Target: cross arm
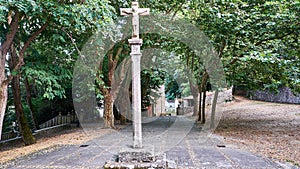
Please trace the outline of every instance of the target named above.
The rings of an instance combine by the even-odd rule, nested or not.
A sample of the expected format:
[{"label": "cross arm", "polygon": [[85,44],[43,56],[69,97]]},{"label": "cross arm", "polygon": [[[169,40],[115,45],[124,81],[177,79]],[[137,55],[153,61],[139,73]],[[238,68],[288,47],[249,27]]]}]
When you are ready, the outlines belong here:
[{"label": "cross arm", "polygon": [[131,8],[120,8],[120,14],[123,16],[132,15],[130,14],[136,13],[140,15],[149,15],[150,13],[150,9],[148,8],[139,8],[137,12],[133,11],[133,9]]},{"label": "cross arm", "polygon": [[140,8],[138,12],[140,15],[149,15],[150,13],[150,8]]},{"label": "cross arm", "polygon": [[130,8],[120,8],[120,13],[122,16],[126,16],[132,14],[133,12],[134,11]]}]

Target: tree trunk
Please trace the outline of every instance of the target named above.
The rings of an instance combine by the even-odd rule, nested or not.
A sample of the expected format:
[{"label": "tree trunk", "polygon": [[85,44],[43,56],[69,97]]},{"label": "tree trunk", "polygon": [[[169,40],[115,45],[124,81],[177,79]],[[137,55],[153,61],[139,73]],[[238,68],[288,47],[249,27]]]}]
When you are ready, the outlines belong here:
[{"label": "tree trunk", "polygon": [[199,105],[198,98],[198,94],[193,94],[193,101],[194,105],[193,110],[193,116],[197,116],[199,110],[197,109],[199,108],[198,103]]},{"label": "tree trunk", "polygon": [[215,115],[216,111],[217,100],[219,92],[219,91],[217,88],[216,91],[215,91],[212,105],[211,118],[211,122],[210,127],[213,128],[215,127],[215,121],[214,123],[215,119]]},{"label": "tree trunk", "polygon": [[202,107],[201,109],[202,99],[202,91],[201,93],[202,89],[199,89],[200,93],[199,91],[199,101],[198,106],[199,106],[198,110],[198,114],[197,121],[201,121],[201,113]]},{"label": "tree trunk", "polygon": [[4,120],[4,118],[6,110],[8,95],[7,91],[8,89],[8,82],[6,82],[5,65],[5,59],[6,53],[1,53],[4,51],[0,51],[0,140],[1,140],[3,124]]},{"label": "tree trunk", "polygon": [[[8,95],[7,91],[8,87],[8,85],[9,84],[5,83],[6,74],[5,73],[5,61],[6,53],[3,53],[3,51],[0,51],[0,68],[1,66],[0,71],[0,139],[1,141],[2,131],[2,130],[4,119],[5,114],[6,110]],[[0,49],[3,47],[2,45]]]},{"label": "tree trunk", "polygon": [[20,82],[20,75],[16,75],[18,76],[14,76],[12,82],[13,93],[15,109],[17,118],[19,125],[20,133],[22,134],[22,138],[25,144],[26,145],[30,145],[36,143],[36,141],[32,133],[27,120],[24,112],[23,109],[21,101]]},{"label": "tree trunk", "polygon": [[5,71],[6,57],[11,45],[18,30],[20,13],[17,11],[16,10],[14,16],[11,14],[7,17],[12,19],[9,23],[10,26],[9,29],[8,33],[6,35],[5,41],[1,43],[0,52],[0,88],[1,86],[0,93],[0,139],[1,141],[2,130],[5,113],[6,109],[8,96],[7,94],[8,84],[11,79],[8,79],[7,80]]},{"label": "tree trunk", "polygon": [[1,141],[2,130],[4,119],[5,114],[6,110],[8,95],[7,91],[8,87],[8,83],[5,82],[5,55],[1,51],[0,53],[1,57],[0,74],[0,139]]},{"label": "tree trunk", "polygon": [[203,91],[203,98],[202,103],[201,118],[201,122],[203,125],[206,121],[205,109],[206,99],[206,87]]},{"label": "tree trunk", "polygon": [[[14,10],[16,11],[10,13],[8,17],[9,29],[8,33],[5,36],[5,41],[1,43],[0,52],[0,86],[1,84],[0,99],[1,103],[0,104],[0,108],[1,112],[0,117],[0,135],[1,137],[4,117],[5,112],[7,104],[7,90],[9,82],[12,80],[13,76],[12,74],[8,75],[8,77],[5,71],[6,57],[9,50],[12,46],[15,36],[18,31],[20,18],[25,14],[21,14],[18,10]],[[18,61],[13,65],[15,67],[11,68],[11,72],[15,71],[19,71],[21,67],[23,64],[23,58],[26,50],[29,46],[32,41],[43,31],[47,28],[48,24],[49,23],[45,23],[42,27],[32,34],[21,49],[19,55]],[[14,52],[16,51],[11,51]]]},{"label": "tree trunk", "polygon": [[31,98],[31,89],[27,76],[25,79],[26,95],[26,100],[29,107],[30,113],[32,119],[33,127],[34,125],[34,130],[35,130],[39,129],[38,122],[37,124],[36,111],[34,109]]},{"label": "tree trunk", "polygon": [[[33,136],[24,112],[21,100],[20,80],[21,75],[18,73],[20,73],[18,69],[17,75],[13,76],[12,83],[12,88],[14,101],[15,111],[17,119],[19,125],[19,129],[22,136],[23,141],[25,144],[26,145],[30,145],[36,143],[34,136]],[[14,71],[16,67],[16,66],[20,64],[20,59],[17,55],[12,45],[11,50],[11,56],[9,64],[11,71]]]},{"label": "tree trunk", "polygon": [[193,81],[190,76],[189,78],[189,82],[191,90],[191,91],[193,98],[193,104],[194,102],[193,109],[193,116],[197,116],[198,112],[198,107],[199,109],[198,102],[198,93],[199,95],[198,87]]},{"label": "tree trunk", "polygon": [[[100,90],[104,96],[104,115],[105,127],[115,128],[114,123],[113,105],[113,96],[109,89],[104,86],[105,85],[101,85],[103,84],[99,85]],[[103,80],[99,75],[98,78],[100,81],[104,81]]]},{"label": "tree trunk", "polygon": [[114,123],[113,107],[113,103],[112,96],[110,92],[108,92],[105,94],[104,103],[104,115],[105,127],[115,128]]},{"label": "tree trunk", "polygon": [[[108,79],[106,84],[105,85],[101,84],[99,87],[101,91],[104,95],[104,113],[105,113],[104,117],[105,123],[105,127],[115,128],[114,121],[113,108],[114,98],[115,100],[114,95],[112,90],[113,86],[113,81],[115,70],[117,66],[119,58],[119,56],[124,48],[121,47],[117,48],[115,54],[113,50],[109,51],[108,54]],[[99,70],[102,71],[102,66],[100,63],[99,68]],[[99,76],[98,75],[99,80],[103,82],[103,79]],[[107,87],[110,87],[110,89],[105,88]]]},{"label": "tree trunk", "polygon": [[8,86],[4,84],[3,86],[3,80],[1,79],[0,85],[1,83],[0,94],[0,139],[1,141],[2,130],[4,118],[5,113],[6,109],[8,96],[7,93],[7,88]]},{"label": "tree trunk", "polygon": [[205,71],[202,76],[201,88],[203,93],[202,107],[201,114],[201,122],[203,125],[206,121],[205,113],[206,97],[207,84],[208,78],[208,73]]}]

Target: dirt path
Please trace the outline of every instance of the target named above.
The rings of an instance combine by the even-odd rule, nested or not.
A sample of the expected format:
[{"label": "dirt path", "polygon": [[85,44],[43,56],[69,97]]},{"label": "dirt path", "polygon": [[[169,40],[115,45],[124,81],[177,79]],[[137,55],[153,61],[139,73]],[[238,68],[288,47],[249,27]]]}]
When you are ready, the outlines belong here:
[{"label": "dirt path", "polygon": [[242,148],[270,158],[273,158],[285,162],[290,162],[296,165],[300,166],[300,105],[286,104],[273,103],[249,100],[241,97],[236,97],[235,102],[229,103],[224,108],[223,116],[215,133],[224,137],[227,142],[237,145]]}]

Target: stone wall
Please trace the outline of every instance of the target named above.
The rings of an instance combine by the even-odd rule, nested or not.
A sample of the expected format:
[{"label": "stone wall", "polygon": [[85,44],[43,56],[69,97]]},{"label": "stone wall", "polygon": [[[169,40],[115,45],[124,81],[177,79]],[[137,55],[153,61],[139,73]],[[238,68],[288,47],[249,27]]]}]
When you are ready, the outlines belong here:
[{"label": "stone wall", "polygon": [[278,90],[278,93],[267,91],[258,91],[250,92],[250,99],[257,100],[273,102],[284,103],[288,103],[299,104],[300,102],[300,95],[296,96],[293,94],[291,90],[287,87],[283,87]]}]

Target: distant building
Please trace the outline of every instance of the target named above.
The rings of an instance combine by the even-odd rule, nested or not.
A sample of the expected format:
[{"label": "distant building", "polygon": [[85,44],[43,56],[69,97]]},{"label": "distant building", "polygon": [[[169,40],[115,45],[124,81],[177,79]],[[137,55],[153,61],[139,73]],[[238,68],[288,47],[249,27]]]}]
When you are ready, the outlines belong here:
[{"label": "distant building", "polygon": [[182,100],[182,107],[190,107],[194,106],[193,96],[186,96],[188,97],[183,97]]},{"label": "distant building", "polygon": [[169,100],[165,101],[166,112],[167,111],[173,111],[174,109],[174,112],[179,105],[179,100],[177,98],[174,100]]},{"label": "distant building", "polygon": [[160,116],[160,115],[165,113],[165,99],[166,101],[165,96],[165,86],[163,85],[161,85],[159,90],[158,92],[160,96],[157,98],[153,98],[155,101],[155,103],[151,105],[148,109],[148,117],[155,116]]}]

